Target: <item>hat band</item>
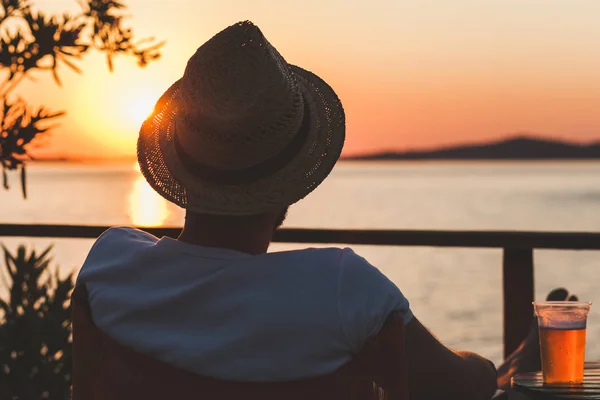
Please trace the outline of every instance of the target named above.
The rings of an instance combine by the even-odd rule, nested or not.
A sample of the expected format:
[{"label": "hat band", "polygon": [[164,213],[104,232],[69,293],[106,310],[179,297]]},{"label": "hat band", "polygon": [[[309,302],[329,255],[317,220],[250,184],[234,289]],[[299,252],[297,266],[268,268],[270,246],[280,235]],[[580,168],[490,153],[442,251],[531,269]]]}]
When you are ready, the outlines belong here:
[{"label": "hat band", "polygon": [[187,154],[178,139],[176,134],[173,135],[174,145],[177,154],[182,164],[188,172],[194,176],[206,181],[214,183],[236,185],[250,183],[254,182],[269,176],[282,169],[294,158],[299,154],[305,143],[310,129],[310,116],[309,107],[304,99],[304,111],[301,125],[291,141],[276,156],[251,167],[237,170],[226,170],[215,168],[199,162],[195,160]]}]

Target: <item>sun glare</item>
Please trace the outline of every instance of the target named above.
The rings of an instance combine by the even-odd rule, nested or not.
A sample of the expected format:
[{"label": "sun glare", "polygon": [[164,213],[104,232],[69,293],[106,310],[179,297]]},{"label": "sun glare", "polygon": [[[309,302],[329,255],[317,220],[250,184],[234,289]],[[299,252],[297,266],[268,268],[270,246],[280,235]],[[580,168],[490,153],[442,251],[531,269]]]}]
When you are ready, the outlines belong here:
[{"label": "sun glare", "polygon": [[132,189],[129,196],[129,216],[132,223],[138,226],[161,226],[169,216],[169,212],[167,208],[167,202],[151,188],[144,178],[140,175],[134,182]]},{"label": "sun glare", "polygon": [[144,121],[151,113],[155,104],[155,99],[148,97],[143,97],[134,102],[131,107],[131,115],[137,125],[141,125]]}]

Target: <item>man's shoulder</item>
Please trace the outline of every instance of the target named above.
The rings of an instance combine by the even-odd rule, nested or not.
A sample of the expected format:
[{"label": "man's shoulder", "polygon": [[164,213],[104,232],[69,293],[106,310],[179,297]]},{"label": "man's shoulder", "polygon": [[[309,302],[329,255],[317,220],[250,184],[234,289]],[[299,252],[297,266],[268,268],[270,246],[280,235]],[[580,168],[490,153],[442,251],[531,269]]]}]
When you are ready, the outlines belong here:
[{"label": "man's shoulder", "polygon": [[260,257],[257,261],[271,264],[282,265],[294,265],[304,271],[313,268],[319,271],[324,269],[334,270],[335,274],[355,274],[363,270],[378,270],[350,248],[334,247],[327,247],[317,248],[311,247],[309,248],[269,253],[265,254],[266,257]]},{"label": "man's shoulder", "polygon": [[157,242],[158,238],[149,233],[135,228],[124,226],[116,226],[108,229],[100,235],[93,245],[92,250],[100,247],[111,246],[119,246],[130,245],[132,242],[153,244]]},{"label": "man's shoulder", "polygon": [[270,257],[276,257],[296,259],[306,259],[325,260],[340,265],[347,262],[354,263],[366,262],[363,258],[358,255],[350,248],[330,247],[326,247],[318,248],[311,247],[303,249],[293,250],[268,253]]},{"label": "man's shoulder", "polygon": [[101,234],[94,243],[88,254],[81,270],[93,268],[100,266],[117,263],[140,249],[155,245],[159,239],[146,232],[134,228],[122,226],[110,228]]}]

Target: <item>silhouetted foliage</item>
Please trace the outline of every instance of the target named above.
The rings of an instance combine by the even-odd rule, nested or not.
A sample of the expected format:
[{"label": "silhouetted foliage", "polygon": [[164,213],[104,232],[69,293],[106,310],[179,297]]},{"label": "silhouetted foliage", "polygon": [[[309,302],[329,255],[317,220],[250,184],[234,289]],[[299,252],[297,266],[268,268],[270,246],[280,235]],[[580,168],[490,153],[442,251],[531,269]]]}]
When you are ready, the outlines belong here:
[{"label": "silhouetted foliage", "polygon": [[[7,171],[20,169],[23,197],[26,197],[26,176],[25,161],[31,157],[27,150],[31,142],[54,127],[49,123],[65,114],[61,111],[52,111],[42,106],[35,108],[14,94],[14,89],[34,71],[49,71],[60,86],[59,68],[63,65],[77,72],[81,72],[76,62],[92,49],[106,53],[108,67],[112,72],[114,56],[123,55],[135,58],[141,68],[159,57],[162,44],[150,39],[135,41],[132,30],[123,26],[125,4],[111,0],[80,0],[82,11],[78,14],[49,15],[34,9],[30,0],[0,0],[0,71],[3,75],[0,81],[0,163],[2,171],[2,186],[9,188]],[[57,273],[50,274],[50,247],[40,254],[20,246],[14,255],[3,246],[4,268],[0,258],[0,400],[69,399],[71,390],[71,319],[69,303],[73,284],[72,274],[62,280]]]},{"label": "silhouetted foliage", "polygon": [[121,2],[112,0],[79,0],[82,10],[79,14],[46,15],[43,11],[33,9],[31,0],[0,0],[0,71],[6,75],[0,85],[0,163],[2,167],[4,188],[9,189],[7,171],[21,169],[22,196],[26,197],[26,177],[24,160],[31,157],[26,148],[36,137],[52,128],[48,122],[65,114],[41,107],[33,109],[21,98],[11,98],[11,93],[19,83],[33,71],[49,71],[59,86],[61,81],[58,73],[60,66],[64,65],[77,72],[82,72],[76,64],[91,48],[105,53],[109,69],[113,71],[113,58],[118,55],[134,57],[141,68],[160,57],[159,49],[163,44],[150,39],[135,40],[133,31],[123,25],[125,4]]},{"label": "silhouetted foliage", "polygon": [[0,299],[0,318],[3,322],[0,326],[0,400],[70,399],[72,362],[71,349],[72,338],[71,330],[70,294],[73,288],[73,274],[63,279],[49,273],[50,247],[38,255],[35,251],[28,252],[25,246],[20,246],[15,254],[11,254],[3,245],[5,267],[0,269],[0,275],[3,289],[9,289],[7,301]]}]

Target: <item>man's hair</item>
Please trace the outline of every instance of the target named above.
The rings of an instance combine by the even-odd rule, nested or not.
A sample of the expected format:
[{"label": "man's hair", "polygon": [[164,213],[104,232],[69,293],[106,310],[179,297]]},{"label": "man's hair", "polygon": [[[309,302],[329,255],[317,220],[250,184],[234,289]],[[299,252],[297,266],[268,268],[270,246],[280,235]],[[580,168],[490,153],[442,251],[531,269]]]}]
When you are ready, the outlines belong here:
[{"label": "man's hair", "polygon": [[[220,225],[233,228],[237,226],[244,225],[265,217],[265,214],[250,215],[244,216],[214,215],[200,214],[189,211],[186,214],[186,220],[192,222],[198,219],[213,221],[217,221]],[[287,206],[280,210],[276,217],[273,229],[274,230],[278,229],[286,219],[289,206]]]},{"label": "man's hair", "polygon": [[288,209],[289,211],[289,206],[288,206],[283,209],[280,212],[277,216],[274,227],[274,230],[278,229],[283,223],[287,217]]}]

